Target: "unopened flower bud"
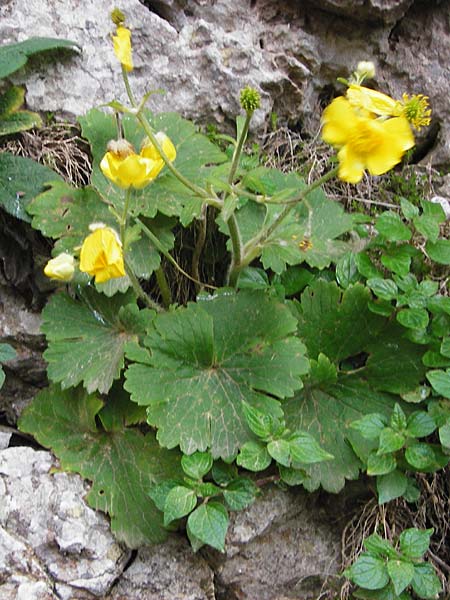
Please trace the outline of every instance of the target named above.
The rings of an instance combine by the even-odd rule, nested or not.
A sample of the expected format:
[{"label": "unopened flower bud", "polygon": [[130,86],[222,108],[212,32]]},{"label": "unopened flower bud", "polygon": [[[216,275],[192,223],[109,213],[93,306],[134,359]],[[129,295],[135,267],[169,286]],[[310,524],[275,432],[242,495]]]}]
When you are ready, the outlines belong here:
[{"label": "unopened flower bud", "polygon": [[246,86],[245,88],[241,90],[240,97],[240,102],[241,106],[246,112],[251,113],[260,107],[260,100],[261,100],[259,92],[250,86]]},{"label": "unopened flower bud", "polygon": [[61,253],[56,257],[48,261],[48,262],[44,269],[44,274],[49,278],[61,281],[70,281],[73,277],[75,269],[75,264],[74,257],[67,253]]},{"label": "unopened flower bud", "polygon": [[374,79],[376,72],[374,63],[371,61],[360,61],[358,64],[353,76],[354,79],[357,84],[361,84],[364,80],[369,79]]},{"label": "unopened flower bud", "polygon": [[117,26],[122,26],[125,22],[125,16],[123,12],[119,9],[116,6],[111,13],[111,19],[113,23]]}]

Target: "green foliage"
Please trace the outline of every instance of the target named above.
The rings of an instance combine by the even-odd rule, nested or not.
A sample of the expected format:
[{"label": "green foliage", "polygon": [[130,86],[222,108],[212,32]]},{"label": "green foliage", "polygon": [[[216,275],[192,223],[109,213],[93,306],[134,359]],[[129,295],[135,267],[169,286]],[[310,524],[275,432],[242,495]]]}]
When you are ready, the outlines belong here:
[{"label": "green foliage", "polygon": [[18,43],[7,44],[0,47],[0,79],[7,77],[25,65],[30,57],[36,54],[44,52],[53,51],[68,50],[72,51],[80,49],[77,43],[69,40],[49,38],[38,38],[34,37]]},{"label": "green foliage", "polygon": [[[319,184],[336,175],[334,168],[309,186],[300,175],[262,166],[259,147],[244,153],[252,110],[236,118],[236,139],[228,135],[201,135],[194,124],[175,113],[153,113],[144,108],[149,93],[137,104],[131,92],[127,72],[123,71],[130,105],[110,102],[108,112],[93,109],[80,119],[83,135],[90,144],[93,160],[91,185],[75,190],[46,169],[0,154],[0,201],[5,209],[54,240],[54,258],[63,253],[74,269],[73,279],[51,298],[43,313],[42,331],[46,334],[49,389],[42,391],[25,412],[19,425],[58,456],[64,469],[76,471],[93,483],[87,501],[110,515],[114,533],[130,547],[161,540],[166,529],[185,528],[194,551],[206,544],[223,552],[231,512],[245,509],[255,500],[265,482],[338,492],[364,470],[374,481],[380,505],[401,496],[414,503],[420,494],[412,475],[432,472],[447,465],[450,450],[450,303],[441,274],[450,261],[442,208],[403,191],[398,211],[381,212],[366,229],[369,217],[347,213],[338,202],[329,200]],[[406,600],[413,593],[422,598],[434,597],[441,586],[431,566],[423,560],[432,531],[405,530],[395,546],[375,534],[366,539],[364,551],[346,574],[359,587],[354,597]],[[28,118],[18,112],[24,95],[14,87],[0,98],[4,130]],[[109,248],[92,249],[94,267],[83,267],[86,236],[100,224],[114,231]],[[138,152],[154,144],[155,178],[127,178],[149,160]],[[115,176],[99,166],[107,151],[117,168],[127,170],[126,191],[114,184]],[[91,277],[113,264],[119,276],[93,285]],[[46,45],[35,42],[22,47],[15,64]],[[158,164],[157,151],[168,156]]]},{"label": "green foliage", "polygon": [[63,391],[57,386],[52,386],[40,393],[22,415],[19,424],[22,431],[31,432],[41,444],[52,449],[59,459],[63,469],[77,472],[94,483],[86,499],[90,506],[108,513],[111,518],[111,528],[118,539],[132,548],[145,544],[162,541],[166,536],[162,517],[149,496],[153,487],[162,479],[181,476],[178,453],[162,449],[157,442],[153,433],[142,434],[138,429],[130,427],[138,417],[134,406],[120,389],[115,388],[109,396],[106,404],[98,395],[88,394],[80,387]]},{"label": "green foliage", "polygon": [[5,374],[2,367],[1,368],[1,364],[15,358],[16,354],[14,348],[8,344],[1,343],[0,346],[0,389],[5,381]]},{"label": "green foliage", "polygon": [[147,406],[148,423],[158,428],[158,439],[162,445],[171,448],[179,445],[185,454],[211,449],[213,457],[231,458],[250,437],[243,410],[244,401],[275,417],[282,416],[281,406],[278,400],[291,395],[302,386],[300,376],[308,371],[303,344],[292,335],[296,328],[296,321],[285,306],[263,293],[243,291],[238,295],[226,292],[202,300],[185,308],[156,316],[153,329],[144,340],[144,345],[148,350],[141,361],[130,365],[126,372],[126,388],[135,402]]},{"label": "green foliage", "polygon": [[423,556],[428,550],[433,529],[423,530],[413,528],[404,530],[401,534],[395,546],[375,533],[364,539],[365,552],[361,553],[356,560],[343,574],[359,587],[354,594],[355,598],[367,599],[406,600],[411,598],[407,590],[411,590],[421,599],[436,598],[442,589],[442,585],[433,568],[430,564],[424,561]]},{"label": "green foliage", "polygon": [[383,415],[376,414],[368,415],[352,423],[351,427],[359,432],[364,438],[372,441],[376,444],[371,452],[367,457],[367,474],[377,477],[377,487],[380,505],[400,496],[411,497],[413,483],[408,479],[403,471],[433,472],[447,465],[449,458],[438,445],[426,442],[419,442],[417,438],[424,438],[429,436],[437,429],[438,425],[432,413],[423,411],[415,411],[406,415],[399,404],[395,404],[394,409],[389,420]]},{"label": "green foliage", "polygon": [[47,167],[41,165],[30,159],[6,153],[0,153],[0,207],[13,216],[19,219],[29,222],[31,221],[27,208],[31,201],[42,192],[45,186],[51,181],[58,180],[59,176],[53,171]]},{"label": "green foliage", "polygon": [[8,135],[32,128],[41,126],[42,122],[38,114],[29,111],[19,110],[24,101],[25,90],[17,86],[12,86],[0,95],[0,136]]}]

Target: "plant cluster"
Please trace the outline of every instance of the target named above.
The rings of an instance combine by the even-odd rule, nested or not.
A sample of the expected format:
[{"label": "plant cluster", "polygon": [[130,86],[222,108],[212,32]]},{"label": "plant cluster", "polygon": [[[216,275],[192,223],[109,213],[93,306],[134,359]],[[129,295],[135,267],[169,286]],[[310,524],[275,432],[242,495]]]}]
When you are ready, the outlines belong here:
[{"label": "plant cluster", "polygon": [[[336,493],[363,471],[375,478],[380,504],[401,496],[413,503],[418,497],[413,474],[444,468],[450,457],[450,299],[447,294],[450,242],[441,235],[445,217],[440,205],[401,199],[401,213],[386,211],[375,218],[348,212],[325,196],[321,184],[335,177],[354,184],[367,171],[375,176],[391,170],[414,144],[414,130],[429,124],[431,111],[422,95],[397,100],[362,85],[372,71],[371,63],[361,63],[347,84],[346,94],[333,100],[323,114],[322,138],[338,149],[336,166],[310,185],[296,172],[284,173],[249,159],[244,151],[252,116],[260,101],[257,91],[245,87],[240,98],[244,114],[236,119],[236,139],[224,136],[225,151],[176,113],[153,113],[145,108],[150,92],[137,101],[129,79],[133,69],[131,35],[122,12],[115,10],[114,50],[121,66],[129,103],[110,102],[110,112],[93,109],[79,120],[94,157],[91,184],[79,189],[46,174],[44,191],[20,202],[14,212],[56,243],[44,273],[61,284],[44,309],[42,329],[49,343],[45,355],[50,383],[23,413],[19,425],[58,456],[63,469],[75,471],[93,482],[87,502],[110,515],[114,535],[130,547],[163,540],[169,530],[184,523],[194,551],[206,544],[223,551],[230,513],[251,504],[265,481]],[[406,598],[408,585],[422,598],[432,597],[441,589],[430,565],[422,560],[432,531],[407,530],[400,535],[398,550],[375,533],[366,540],[366,551],[345,574],[361,588],[383,591],[383,599]],[[226,236],[229,260],[224,281],[199,280],[199,262],[209,263],[204,243],[208,227]],[[190,274],[174,257],[175,229],[190,227],[195,220],[198,230]],[[178,305],[164,265],[169,265],[197,286],[198,296],[186,305]],[[433,590],[424,592],[427,577]]]}]

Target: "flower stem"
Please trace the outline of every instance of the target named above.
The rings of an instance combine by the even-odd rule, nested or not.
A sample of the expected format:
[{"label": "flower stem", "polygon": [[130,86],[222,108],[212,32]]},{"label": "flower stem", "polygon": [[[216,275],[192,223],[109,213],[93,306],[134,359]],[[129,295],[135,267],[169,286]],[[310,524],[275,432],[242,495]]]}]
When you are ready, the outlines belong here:
[{"label": "flower stem", "polygon": [[170,288],[168,284],[167,279],[163,270],[161,266],[155,270],[155,274],[157,282],[161,295],[164,308],[168,309],[172,301],[172,297]]},{"label": "flower stem", "polygon": [[264,243],[279,226],[298,203],[305,200],[310,193],[335,176],[338,172],[339,167],[337,166],[315,181],[306,188],[301,191],[298,195],[284,203],[284,208],[272,223],[261,231],[253,238],[246,243],[243,249],[243,257],[240,263],[233,266],[233,270],[230,270],[229,281],[237,281],[240,271],[260,255],[263,247]]},{"label": "flower stem", "polygon": [[[233,212],[226,222],[228,227],[232,246],[232,258],[228,273],[227,280],[229,286],[236,287],[243,255],[242,239],[238,223],[235,215]],[[232,186],[239,163],[245,141],[247,138],[250,122],[254,111],[247,111],[245,120],[238,140],[234,150],[231,167],[228,176],[228,184]],[[225,199],[229,195],[225,194]]]},{"label": "flower stem", "polygon": [[142,299],[145,304],[149,308],[153,309],[158,312],[163,312],[163,307],[155,301],[151,299],[143,289],[138,279],[134,273],[132,269],[125,259],[125,271],[129,278],[133,288],[138,298]]},{"label": "flower stem", "polygon": [[[158,151],[168,168],[179,181],[198,196],[208,201],[208,203],[217,208],[221,208],[222,204],[218,198],[212,198],[210,193],[195,184],[181,174],[166,155],[158,141],[147,119],[140,109],[136,113],[136,117],[142,126],[147,136]],[[135,110],[138,106],[130,85],[128,74],[124,67],[122,65],[122,71],[123,79],[128,97],[131,105]]]}]

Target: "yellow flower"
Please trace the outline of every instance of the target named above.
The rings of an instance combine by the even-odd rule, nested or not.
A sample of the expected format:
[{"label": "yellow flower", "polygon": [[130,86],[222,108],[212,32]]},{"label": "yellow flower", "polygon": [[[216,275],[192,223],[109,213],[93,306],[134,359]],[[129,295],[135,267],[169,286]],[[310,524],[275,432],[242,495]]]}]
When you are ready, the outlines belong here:
[{"label": "yellow flower", "polygon": [[[131,144],[125,140],[111,141],[108,145],[108,151],[104,156],[100,164],[103,174],[121,188],[126,189],[130,187],[141,189],[150,183],[160,172],[163,168],[165,164],[159,153],[151,142],[144,144],[140,154],[136,154]],[[162,132],[158,132],[156,136],[166,156],[172,161],[176,158],[176,151],[174,146],[168,136]]]},{"label": "yellow flower", "polygon": [[431,110],[428,103],[428,97],[421,94],[410,96],[404,93],[400,102],[382,93],[356,84],[351,84],[348,89],[346,95],[348,100],[353,107],[364,110],[379,116],[392,117],[404,116],[407,120],[418,132],[422,126],[426,126],[430,124]]},{"label": "yellow flower", "polygon": [[355,110],[348,100],[343,97],[338,97],[324,111],[322,119],[323,126],[322,137],[326,142],[338,148],[339,171],[338,175],[342,180],[352,183],[360,182],[366,168],[373,175],[379,175],[385,173],[399,163],[405,151],[414,146],[414,138],[407,120],[403,116],[386,119],[375,119]]},{"label": "yellow flower", "polygon": [[49,278],[61,281],[70,281],[73,277],[75,269],[75,261],[73,256],[67,253],[61,253],[56,257],[48,261],[48,262],[44,269],[44,274]]},{"label": "yellow flower", "polygon": [[129,72],[133,70],[132,52],[131,43],[131,33],[129,29],[121,25],[119,25],[116,30],[116,34],[113,38],[113,42],[114,50],[116,56],[121,63],[125,70]]},{"label": "yellow flower", "polygon": [[80,271],[85,272],[92,276],[95,276],[95,282],[100,284],[109,280],[109,279],[121,277],[125,275],[122,247],[117,235],[115,231],[107,227],[102,227],[96,229],[84,239],[81,249],[80,258]]},{"label": "yellow flower", "polygon": [[[155,136],[163,151],[171,162],[175,160],[176,156],[176,150],[172,142],[168,136],[163,132],[158,132]],[[161,157],[158,151],[151,141],[147,139],[143,146],[141,150],[141,156],[157,161],[161,161]]]},{"label": "yellow flower", "polygon": [[402,107],[401,103],[391,98],[390,96],[369,88],[355,84],[351,84],[348,89],[346,95],[347,99],[351,105],[355,108],[364,110],[379,116],[400,116],[402,113]]}]

